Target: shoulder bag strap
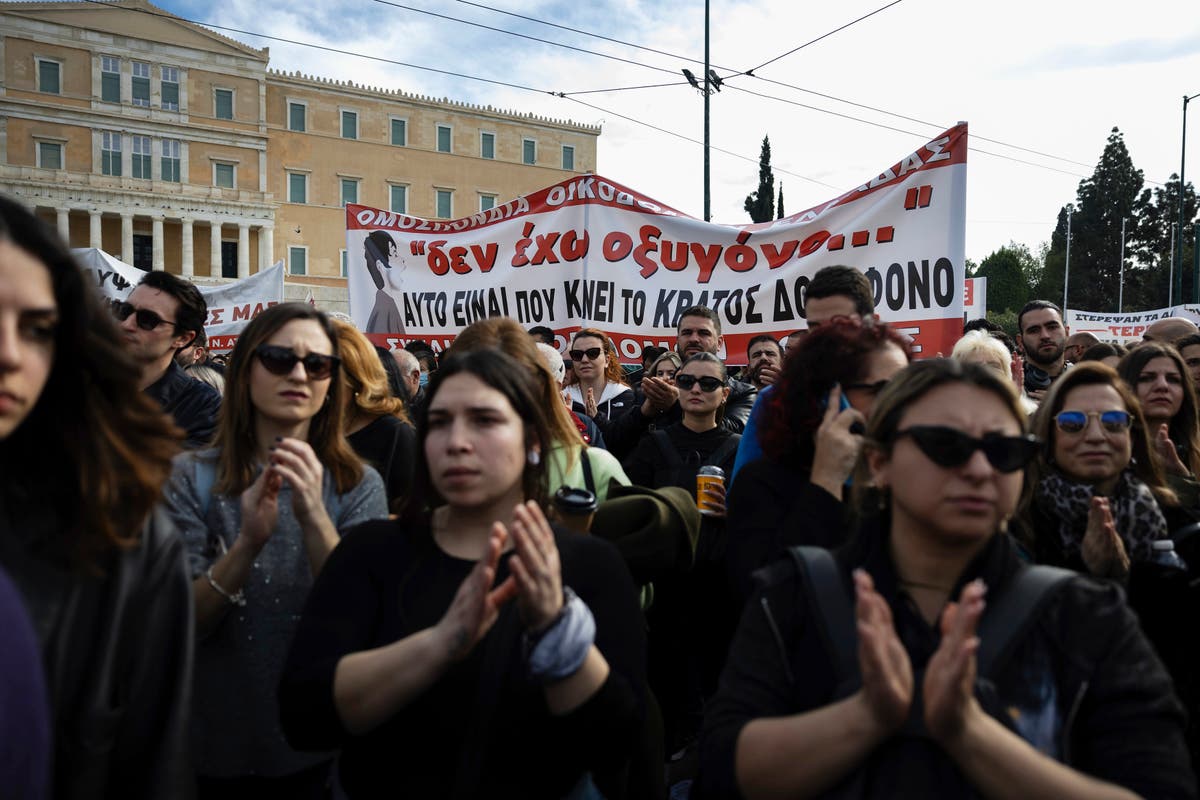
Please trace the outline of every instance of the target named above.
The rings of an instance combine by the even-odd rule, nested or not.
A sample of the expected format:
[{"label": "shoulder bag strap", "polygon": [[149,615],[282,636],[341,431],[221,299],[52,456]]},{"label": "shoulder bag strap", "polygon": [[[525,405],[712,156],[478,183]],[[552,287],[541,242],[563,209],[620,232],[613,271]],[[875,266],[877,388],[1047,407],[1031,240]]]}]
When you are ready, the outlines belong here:
[{"label": "shoulder bag strap", "polygon": [[1026,631],[1038,617],[1037,613],[1056,588],[1075,575],[1073,571],[1042,565],[1024,565],[998,598],[991,596],[978,628],[980,643],[977,661],[977,674],[990,679],[1001,668],[1023,638]]},{"label": "shoulder bag strap", "polygon": [[595,482],[588,452],[587,446],[583,446],[580,453],[581,464],[584,476],[585,488],[594,495],[596,494]]},{"label": "shoulder bag strap", "polygon": [[854,610],[832,553],[822,548],[802,546],[789,547],[789,552],[801,575],[811,618],[819,621],[820,630],[835,671],[835,697],[844,697],[861,683],[857,657],[857,637]]}]

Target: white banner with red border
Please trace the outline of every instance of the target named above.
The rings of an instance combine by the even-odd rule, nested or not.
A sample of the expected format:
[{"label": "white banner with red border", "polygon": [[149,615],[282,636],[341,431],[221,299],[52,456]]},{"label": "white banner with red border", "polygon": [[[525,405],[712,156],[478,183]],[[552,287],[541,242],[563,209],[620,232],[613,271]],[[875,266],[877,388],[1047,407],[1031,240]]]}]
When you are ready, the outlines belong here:
[{"label": "white banner with red border", "polygon": [[393,348],[423,338],[438,352],[448,347],[458,332],[477,319],[498,315],[514,317],[523,327],[546,326],[554,330],[561,348],[579,327],[598,327],[611,335],[624,362],[636,362],[644,345],[673,346],[679,314],[696,303],[716,310],[723,326],[725,356],[731,364],[745,363],[746,343],[764,332],[781,338],[804,326],[804,293],[816,270],[834,264],[850,264],[869,277],[880,317],[912,337],[919,353],[949,352],[963,325],[967,127],[965,123],[944,132],[861,185],[811,209],[769,223],[722,225],[695,219],[601,176],[576,177],[470,217],[437,222],[359,205],[346,206],[350,313],[356,325],[377,343]]},{"label": "white banner with red border", "polygon": [[1126,345],[1142,341],[1146,328],[1155,321],[1171,317],[1187,318],[1200,325],[1200,305],[1184,304],[1170,307],[1139,312],[1109,313],[1091,312],[1067,308],[1065,321],[1069,334],[1088,332],[1093,334],[1102,342]]},{"label": "white banner with red border", "polygon": [[964,300],[964,321],[969,321],[986,318],[987,277],[975,277],[965,279]]}]

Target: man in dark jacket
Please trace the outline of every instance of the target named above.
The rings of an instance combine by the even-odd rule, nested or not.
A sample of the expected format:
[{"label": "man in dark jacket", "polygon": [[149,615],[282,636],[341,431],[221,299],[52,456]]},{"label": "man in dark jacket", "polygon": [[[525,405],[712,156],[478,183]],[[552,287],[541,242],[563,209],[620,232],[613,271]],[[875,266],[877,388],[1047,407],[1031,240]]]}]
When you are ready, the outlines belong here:
[{"label": "man in dark jacket", "polygon": [[203,329],[207,316],[207,304],[199,290],[191,283],[167,272],[155,271],[145,275],[126,301],[114,307],[127,348],[142,368],[140,387],[160,404],[187,433],[185,447],[192,448],[204,447],[213,436],[221,397],[215,389],[187,375],[175,360],[176,354],[191,343]]},{"label": "man in dark jacket", "polygon": [[[679,394],[674,384],[666,380],[647,376],[642,381],[629,411],[612,421],[605,433],[608,449],[620,459],[624,459],[647,431],[667,426],[682,419],[682,411],[678,402]],[[715,311],[704,306],[693,306],[683,311],[678,322],[676,351],[683,360],[701,352],[718,353],[723,345],[720,320]],[[740,434],[744,428],[757,394],[756,387],[730,378],[729,385],[731,390],[723,414],[718,424],[731,432]]]}]

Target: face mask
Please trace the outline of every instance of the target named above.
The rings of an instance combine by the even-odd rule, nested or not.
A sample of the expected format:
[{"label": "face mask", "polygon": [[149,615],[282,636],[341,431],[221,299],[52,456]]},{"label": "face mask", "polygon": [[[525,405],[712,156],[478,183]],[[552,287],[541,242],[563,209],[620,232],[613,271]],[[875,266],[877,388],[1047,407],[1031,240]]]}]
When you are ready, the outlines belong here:
[{"label": "face mask", "polygon": [[419,387],[423,388],[427,386],[429,377],[429,372],[421,371],[419,379]]}]

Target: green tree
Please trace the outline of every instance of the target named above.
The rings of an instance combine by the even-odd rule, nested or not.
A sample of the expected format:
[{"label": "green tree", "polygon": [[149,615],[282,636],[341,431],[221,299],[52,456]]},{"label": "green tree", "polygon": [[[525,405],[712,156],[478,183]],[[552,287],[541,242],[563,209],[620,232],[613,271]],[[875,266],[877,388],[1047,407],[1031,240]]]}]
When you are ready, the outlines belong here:
[{"label": "green tree", "polygon": [[[1172,174],[1165,185],[1152,189],[1146,188],[1138,199],[1138,219],[1133,231],[1127,237],[1127,250],[1134,265],[1135,281],[1131,288],[1127,274],[1126,297],[1130,297],[1132,287],[1134,300],[1138,308],[1158,308],[1168,305],[1168,284],[1171,273],[1172,236],[1177,229],[1179,205],[1179,175]],[[1192,280],[1191,268],[1194,243],[1192,239],[1192,222],[1197,216],[1197,196],[1193,185],[1189,183],[1184,186],[1185,231],[1183,259],[1183,298],[1173,297],[1175,304],[1192,298]]]},{"label": "green tree", "polygon": [[1011,242],[985,258],[974,272],[974,276],[987,278],[987,311],[996,313],[1019,310],[1031,296],[1027,273],[1033,258],[1026,246]]},{"label": "green tree", "polygon": [[783,190],[783,184],[781,181],[777,199],[777,210],[776,219],[782,219],[786,216],[785,212]]},{"label": "green tree", "polygon": [[[1118,308],[1122,220],[1127,220],[1127,234],[1137,226],[1138,199],[1144,183],[1142,170],[1135,169],[1119,130],[1113,127],[1103,153],[1091,177],[1080,182],[1071,220],[1069,303],[1072,308],[1103,312],[1114,311]],[[1040,293],[1061,297],[1063,272],[1066,258],[1066,221],[1069,207],[1065,206],[1061,210],[1045,261],[1043,279],[1037,288]],[[1126,288],[1138,280],[1138,272],[1126,270]]]},{"label": "green tree", "polygon": [[760,157],[758,189],[746,197],[744,207],[754,223],[766,222],[772,220],[775,209],[775,201],[774,178],[770,162],[771,152],[768,136],[764,136]]}]

